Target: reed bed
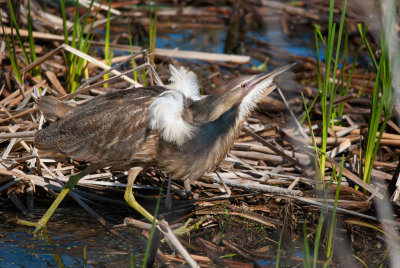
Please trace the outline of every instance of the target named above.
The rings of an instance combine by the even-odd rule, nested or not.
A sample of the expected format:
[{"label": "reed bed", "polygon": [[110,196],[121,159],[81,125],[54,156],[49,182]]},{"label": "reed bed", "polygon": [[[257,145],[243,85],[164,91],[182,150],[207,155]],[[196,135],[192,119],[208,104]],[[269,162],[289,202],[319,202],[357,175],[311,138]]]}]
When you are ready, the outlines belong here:
[{"label": "reed bed", "polygon": [[[148,169],[140,177],[134,189],[139,199],[157,204],[158,215],[168,220],[195,261],[202,266],[261,267],[272,261],[276,267],[299,265],[307,267],[363,265],[380,267],[394,265],[399,248],[399,165],[400,145],[399,108],[394,103],[393,75],[398,63],[387,46],[390,40],[382,35],[379,42],[375,37],[379,27],[375,25],[366,28],[368,15],[357,10],[352,1],[330,1],[330,6],[318,1],[298,1],[294,4],[264,0],[260,1],[244,0],[236,3],[233,9],[225,3],[183,6],[171,1],[158,1],[158,6],[143,6],[137,1],[122,2],[106,1],[100,7],[95,1],[86,1],[82,7],[68,6],[61,0],[61,10],[51,6],[44,10],[35,1],[27,1],[27,21],[18,18],[10,0],[1,6],[0,75],[0,154],[0,206],[9,209],[13,203],[15,216],[30,218],[41,217],[35,211],[35,199],[53,199],[70,176],[82,170],[85,164],[48,152],[38,152],[33,146],[33,134],[45,121],[33,102],[42,95],[48,95],[78,105],[106,92],[159,82],[151,72],[155,69],[163,84],[168,84],[168,63],[186,66],[198,75],[203,94],[212,94],[224,83],[238,74],[263,73],[267,68],[297,62],[293,69],[279,78],[269,94],[247,120],[229,153],[214,172],[206,174],[194,183],[192,197],[187,201],[183,196],[183,182],[173,180],[168,188],[168,178],[160,170]],[[179,264],[185,261],[159,241],[159,237],[152,232],[151,224],[145,224],[132,216],[116,226],[102,218],[102,210],[128,206],[122,201],[128,172],[104,169],[81,179],[70,196],[118,238],[123,227],[139,228],[152,242],[144,261]],[[157,37],[173,25],[175,29],[214,29],[226,32],[225,54],[157,48]],[[317,24],[314,42],[317,55],[324,54],[323,60],[297,55],[265,41],[257,40],[253,37],[243,38],[243,33],[257,25],[279,25],[285,35]],[[140,52],[143,48],[130,41],[143,39],[148,28],[150,54]],[[221,176],[232,192],[229,198],[218,181]],[[173,200],[173,208],[165,209],[162,204],[170,196]],[[128,31],[124,26],[127,22],[135,26]],[[357,59],[370,59],[363,66]],[[125,51],[126,55],[116,55],[115,51]],[[380,211],[388,208],[392,210],[384,215]],[[106,30],[105,38],[98,30]]]}]

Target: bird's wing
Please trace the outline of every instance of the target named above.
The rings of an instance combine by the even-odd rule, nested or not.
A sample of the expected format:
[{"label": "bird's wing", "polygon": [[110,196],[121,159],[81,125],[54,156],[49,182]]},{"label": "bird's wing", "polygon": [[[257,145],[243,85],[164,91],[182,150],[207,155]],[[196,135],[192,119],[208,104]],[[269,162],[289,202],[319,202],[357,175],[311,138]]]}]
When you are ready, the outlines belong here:
[{"label": "bird's wing", "polygon": [[147,111],[149,106],[153,99],[166,89],[159,87],[151,88],[137,88],[130,90],[120,91],[97,97],[77,107],[70,113],[52,124],[48,127],[38,132],[35,137],[35,146],[40,149],[60,151],[75,159],[91,162],[109,162],[111,166],[115,161],[129,161],[135,151],[139,149],[146,137],[147,117]]}]

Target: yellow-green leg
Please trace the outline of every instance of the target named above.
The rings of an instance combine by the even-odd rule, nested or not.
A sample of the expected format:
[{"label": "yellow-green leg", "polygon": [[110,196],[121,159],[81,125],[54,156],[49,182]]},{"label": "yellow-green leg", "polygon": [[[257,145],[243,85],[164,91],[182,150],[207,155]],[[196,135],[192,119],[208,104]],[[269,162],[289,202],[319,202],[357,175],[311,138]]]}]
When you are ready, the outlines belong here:
[{"label": "yellow-green leg", "polygon": [[56,199],[49,208],[39,221],[35,223],[23,220],[19,220],[18,219],[17,224],[31,226],[36,227],[34,231],[32,232],[35,234],[39,231],[44,228],[51,217],[55,210],[66,196],[70,189],[69,188],[67,189],[63,189],[59,194]]},{"label": "yellow-green leg", "polygon": [[18,219],[17,224],[36,227],[34,231],[33,230],[34,235],[42,229],[46,227],[47,223],[53,214],[56,209],[68,193],[70,190],[72,188],[77,184],[79,180],[89,173],[99,169],[93,166],[90,166],[86,168],[86,169],[79,173],[70,177],[68,181],[65,185],[64,188],[59,194],[56,199],[52,204],[50,207],[37,223],[32,222],[23,220],[19,220]]},{"label": "yellow-green leg", "polygon": [[152,215],[145,209],[136,201],[132,191],[132,188],[134,184],[135,180],[138,175],[143,169],[144,168],[138,167],[134,167],[129,170],[128,175],[128,181],[124,197],[127,203],[143,216],[152,223],[155,219],[153,215]]},{"label": "yellow-green leg", "polygon": [[172,245],[174,250],[175,248],[183,257],[189,265],[191,267],[201,267],[195,262],[187,251],[182,245],[171,229],[166,221],[160,221],[160,222],[156,219],[135,200],[132,190],[137,175],[144,169],[140,167],[136,167],[130,169],[128,173],[128,181],[127,186],[124,197],[127,203],[147,219],[151,222],[155,222],[157,229],[163,233],[165,237],[169,242],[170,246]]}]

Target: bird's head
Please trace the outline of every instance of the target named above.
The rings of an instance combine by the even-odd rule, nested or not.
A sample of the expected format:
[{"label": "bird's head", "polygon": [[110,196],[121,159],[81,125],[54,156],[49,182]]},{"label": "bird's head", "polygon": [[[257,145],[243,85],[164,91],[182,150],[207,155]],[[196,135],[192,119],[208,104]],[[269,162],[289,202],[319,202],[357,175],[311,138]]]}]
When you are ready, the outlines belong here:
[{"label": "bird's head", "polygon": [[273,72],[250,75],[240,76],[233,79],[216,89],[216,93],[207,97],[197,102],[193,108],[199,111],[197,114],[197,119],[200,120],[212,121],[216,119],[235,105],[239,105],[239,118],[240,120],[247,116],[251,110],[255,108],[261,97],[271,85],[275,77],[292,67],[294,64],[271,71]]}]

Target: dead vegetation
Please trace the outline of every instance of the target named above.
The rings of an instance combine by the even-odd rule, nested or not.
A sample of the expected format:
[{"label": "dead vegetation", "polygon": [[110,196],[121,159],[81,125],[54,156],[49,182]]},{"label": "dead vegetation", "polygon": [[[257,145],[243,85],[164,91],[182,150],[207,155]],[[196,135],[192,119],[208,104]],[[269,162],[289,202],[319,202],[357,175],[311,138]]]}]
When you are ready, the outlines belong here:
[{"label": "dead vegetation", "polygon": [[[238,74],[253,74],[263,70],[254,66],[254,59],[264,63],[268,59],[268,66],[279,66],[294,62],[298,63],[291,72],[278,79],[275,90],[267,96],[248,120],[225,160],[220,164],[216,173],[205,174],[201,180],[194,182],[192,199],[186,201],[182,196],[183,182],[171,181],[170,194],[174,200],[172,209],[163,209],[159,212],[174,227],[183,229],[180,241],[200,265],[243,267],[271,266],[271,261],[276,261],[279,247],[282,265],[294,266],[304,261],[301,254],[304,236],[314,242],[322,210],[326,213],[325,222],[332,216],[332,209],[336,210],[334,245],[334,258],[330,260],[323,255],[328,237],[328,226],[323,227],[318,265],[342,266],[362,260],[370,266],[389,265],[387,248],[388,238],[398,241],[398,190],[400,143],[399,110],[396,104],[380,143],[380,147],[372,169],[371,184],[364,182],[360,170],[369,117],[373,89],[376,75],[368,66],[356,63],[347,95],[335,99],[334,106],[344,105],[341,125],[328,130],[326,170],[323,181],[317,180],[312,137],[306,122],[298,123],[305,113],[300,94],[304,94],[309,105],[318,94],[317,75],[317,62],[314,58],[293,54],[276,44],[245,37],[245,33],[260,26],[279,27],[285,35],[291,36],[315,23],[324,28],[328,21],[328,6],[322,1],[299,1],[294,5],[271,1],[235,1],[236,9],[231,8],[231,1],[223,1],[217,5],[210,5],[203,1],[193,1],[188,8],[178,1],[158,1],[169,8],[158,10],[158,35],[177,29],[207,29],[227,32],[225,54],[159,49],[154,50],[156,70],[165,85],[168,78],[167,63],[186,66],[199,75],[203,95],[213,93],[221,85]],[[109,81],[109,88],[96,83],[103,78],[103,70],[109,69],[98,49],[104,47],[102,36],[95,32],[89,56],[67,45],[62,45],[62,19],[49,16],[58,9],[49,5],[45,11],[35,4],[32,11],[34,29],[35,49],[39,59],[30,65],[26,62],[18,45],[15,52],[24,83],[18,83],[13,74],[9,55],[4,41],[0,38],[0,146],[1,150],[0,181],[0,208],[14,203],[18,217],[39,218],[33,205],[38,192],[51,200],[56,196],[70,176],[82,170],[85,164],[58,156],[38,152],[32,145],[32,135],[44,122],[33,101],[41,95],[50,95],[76,105],[116,89],[123,89],[145,83],[142,76],[134,82],[128,56],[114,56],[112,63],[126,62],[110,72],[120,78]],[[123,191],[126,186],[126,172],[104,169],[82,179],[70,195],[102,224],[117,235],[128,224],[149,231],[149,226],[128,217],[123,225],[113,226],[101,217],[102,213],[99,207],[106,209],[126,205],[123,201]],[[149,23],[148,9],[138,5],[142,1],[112,2],[114,40],[109,47],[114,50],[139,52],[142,48],[127,45],[126,24],[134,25],[133,39],[144,40]],[[160,170],[148,169],[140,178],[135,188],[141,202],[157,203],[159,187],[163,187],[161,200],[168,196],[168,179]],[[67,79],[69,69],[66,63],[67,53],[75,54],[87,62],[82,83],[97,75],[99,79],[86,84],[69,94]],[[350,50],[354,50],[363,42],[357,32],[356,22],[366,22],[367,16],[357,9],[357,1],[350,1],[346,16]],[[321,106],[317,102],[310,112],[316,145],[320,144],[322,139]],[[172,255],[164,244],[156,255],[160,263],[182,263],[183,259],[178,255]],[[343,174],[336,209],[334,205],[337,182],[331,174],[339,170],[342,155],[344,159]],[[392,202],[383,204],[394,209],[391,218],[383,218],[378,205],[390,197]],[[95,29],[104,29],[107,8],[97,14]],[[378,50],[375,27],[371,27],[369,37],[374,50]],[[231,197],[224,197],[225,190],[219,183],[219,174],[232,191]],[[25,39],[30,34],[25,30],[26,18],[21,15],[20,35]],[[5,33],[11,34],[10,19],[3,14]],[[146,64],[146,55],[137,54],[136,65]],[[336,0],[335,21],[339,20],[341,3]],[[32,75],[29,71],[36,67],[40,68],[40,75]],[[345,62],[342,68],[350,70],[353,64]],[[66,13],[73,14],[75,8],[69,7]],[[362,49],[359,58],[367,57]],[[7,5],[0,1],[4,13]],[[343,81],[347,81],[348,74],[344,73]],[[321,73],[326,66],[321,62]],[[232,55],[233,52],[249,56]],[[377,244],[383,245],[377,250]],[[182,227],[189,220],[188,226]]]}]

